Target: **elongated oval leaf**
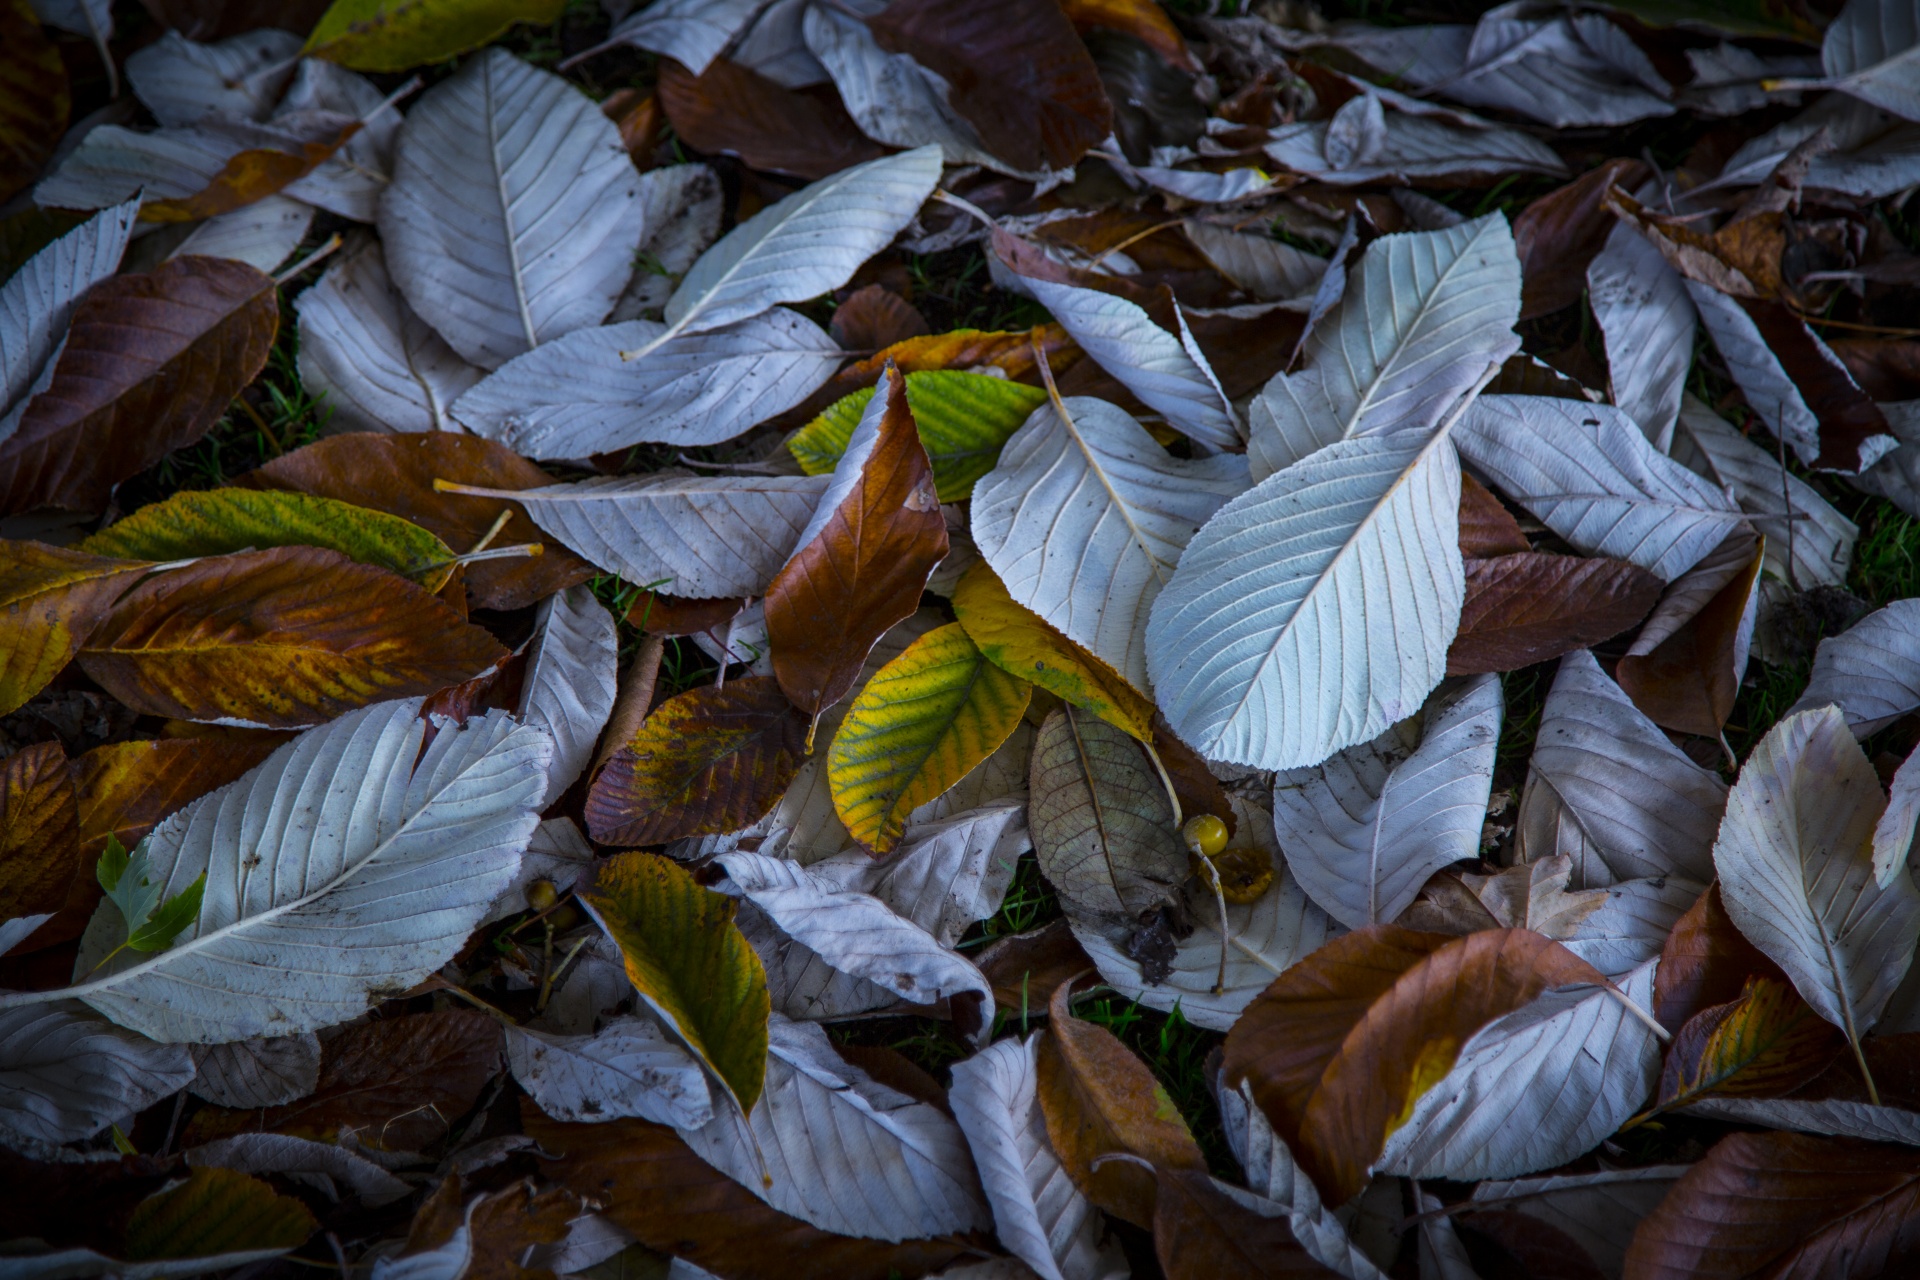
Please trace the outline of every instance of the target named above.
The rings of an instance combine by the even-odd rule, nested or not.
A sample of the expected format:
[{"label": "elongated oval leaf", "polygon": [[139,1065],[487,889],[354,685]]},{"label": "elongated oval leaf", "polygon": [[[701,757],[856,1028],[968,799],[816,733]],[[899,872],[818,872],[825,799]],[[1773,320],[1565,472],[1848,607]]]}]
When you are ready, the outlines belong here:
[{"label": "elongated oval leaf", "polygon": [[554,740],[555,749],[542,809],[558,801],[586,767],[615,703],[617,677],[618,638],[615,620],[584,585],[555,594],[539,607],[536,636],[529,648],[517,713],[524,722],[544,728]]},{"label": "elongated oval leaf", "polygon": [[559,0],[484,0],[480,3],[457,3],[452,0],[428,0],[424,3],[393,5],[374,0],[334,0],[311,31],[301,53],[362,71],[400,72],[426,63],[441,62],[494,40],[516,22],[544,25],[557,21],[564,6]]},{"label": "elongated oval leaf", "polygon": [[59,1002],[0,1011],[0,1132],[19,1140],[57,1145],[92,1136],[110,1123],[185,1087],[195,1072],[192,1058],[183,1046],[162,1044],[125,1030],[72,1003]]},{"label": "elongated oval leaf", "polygon": [[1605,343],[1612,402],[1632,419],[1662,452],[1671,437],[1693,351],[1697,315],[1681,278],[1649,241],[1630,225],[1617,223],[1587,270],[1588,295]]},{"label": "elongated oval leaf", "polygon": [[491,48],[425,94],[407,115],[396,144],[393,179],[380,202],[379,224],[389,272],[410,306],[470,363],[490,369],[555,337],[603,320],[624,287],[642,230],[638,180],[614,127],[588,98],[559,77],[537,70],[499,48]]},{"label": "elongated oval leaf", "polygon": [[1445,435],[1412,432],[1337,442],[1280,473],[1223,507],[1189,545],[1167,590],[1155,601],[1147,630],[1147,654],[1158,701],[1176,732],[1207,757],[1275,769],[1315,765],[1336,751],[1370,739],[1413,712],[1445,675],[1446,652],[1459,620],[1465,582],[1457,544],[1460,475],[1458,459]]}]

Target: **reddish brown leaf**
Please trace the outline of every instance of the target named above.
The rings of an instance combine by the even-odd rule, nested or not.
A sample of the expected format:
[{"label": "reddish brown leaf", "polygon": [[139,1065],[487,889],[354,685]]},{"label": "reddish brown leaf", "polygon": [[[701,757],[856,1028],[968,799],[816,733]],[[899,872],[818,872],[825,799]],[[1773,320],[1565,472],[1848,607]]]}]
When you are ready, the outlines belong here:
[{"label": "reddish brown leaf", "polygon": [[1525,929],[1492,929],[1457,939],[1378,924],[1334,940],[1288,970],[1251,1004],[1226,1038],[1225,1062],[1228,1083],[1251,1080],[1256,1099],[1295,1152],[1331,1203],[1341,1204],[1359,1191],[1388,1134],[1423,1092],[1441,1079],[1467,1040],[1485,1024],[1526,1004],[1549,986],[1604,982],[1597,970],[1557,943]]},{"label": "reddish brown leaf", "polygon": [[1659,212],[1643,205],[1619,190],[1607,192],[1607,206],[1649,240],[1681,275],[1740,299],[1778,299],[1782,294],[1781,257],[1786,246],[1782,214],[1776,211],[1734,220],[1711,232],[1701,230],[1693,219]]},{"label": "reddish brown leaf", "polygon": [[656,1252],[671,1254],[733,1280],[794,1280],[802,1260],[807,1273],[847,1280],[885,1280],[930,1274],[970,1251],[964,1240],[910,1240],[896,1243],[831,1235],[774,1209],[695,1155],[670,1129],[633,1119],[600,1124],[566,1124],[550,1120],[528,1099],[522,1100],[523,1129],[551,1159],[544,1167],[548,1175],[576,1193],[604,1204],[602,1214]]},{"label": "reddish brown leaf", "polygon": [[811,541],[797,549],[769,586],[764,610],[776,677],[794,706],[815,719],[849,692],[874,644],[887,630],[913,613],[934,567],[949,553],[949,542],[929,462],[907,401],[904,376],[892,369],[885,379],[884,407],[870,451],[860,460],[850,448],[822,502],[839,501]]},{"label": "reddish brown leaf", "polygon": [[29,745],[0,763],[0,921],[28,915],[57,912],[65,905],[79,868],[79,824],[77,803],[63,748],[57,742]]},{"label": "reddish brown leaf", "polygon": [[1023,170],[1071,167],[1088,149],[1099,145],[1111,131],[1113,112],[1092,57],[1057,4],[1012,0],[896,0],[867,23],[880,45],[891,52],[908,54],[948,82],[950,104],[973,124],[992,153]]},{"label": "reddish brown leaf", "polygon": [[534,558],[485,561],[466,566],[472,598],[479,607],[501,610],[521,608],[593,576],[594,567],[548,537],[511,501],[435,491],[435,478],[473,487],[518,490],[553,484],[554,478],[502,445],[480,437],[446,432],[417,433],[352,433],[332,436],[270,462],[239,479],[240,484],[269,489],[289,489],[343,500],[405,517],[434,533],[457,552],[466,553],[490,532],[503,512],[510,516],[489,545],[544,544],[544,553]]},{"label": "reddish brown leaf", "polygon": [[449,1243],[464,1226],[468,1234],[469,1261],[460,1280],[530,1280],[552,1276],[549,1270],[529,1270],[519,1264],[531,1246],[557,1243],[567,1237],[570,1221],[582,1213],[581,1199],[558,1187],[536,1192],[531,1179],[524,1179],[498,1191],[467,1195],[458,1171],[448,1174],[415,1214],[403,1246],[393,1257],[405,1258],[429,1252]]},{"label": "reddish brown leaf", "polygon": [[[1763,560],[1761,546],[1753,544],[1750,559],[1687,621],[1648,653],[1621,657],[1614,677],[1641,712],[1661,726],[1686,733],[1717,737],[1732,711],[1739,689],[1740,671],[1736,669],[1736,652],[1751,593],[1756,589]],[[1748,544],[1733,549],[1735,555]]]},{"label": "reddish brown leaf", "polygon": [[1202,69],[1164,9],[1154,0],[1060,0],[1060,7],[1081,34],[1097,29],[1115,30],[1132,36],[1153,50],[1172,66],[1198,74]]},{"label": "reddish brown leaf", "polygon": [[1780,303],[1741,299],[1740,303],[1818,421],[1820,450],[1815,467],[1847,472],[1857,471],[1861,464],[1860,447],[1873,436],[1892,434],[1883,411],[1854,381],[1845,366],[1822,352],[1806,324]]},{"label": "reddish brown leaf", "polygon": [[466,680],[507,658],[507,652],[490,634],[466,623],[424,589],[385,570],[357,563],[336,552],[316,547],[283,547],[207,559],[155,576],[128,593],[81,650],[79,663],[96,682],[134,709],[159,716],[292,728],[313,725],[375,701],[426,694]]},{"label": "reddish brown leaf", "polygon": [[1784,1133],[1738,1134],[1727,1136],[1678,1180],[1658,1207],[1639,1225],[1625,1259],[1625,1280],[1746,1280],[1751,1277],[1895,1277],[1911,1275],[1920,1254],[1920,1148]]},{"label": "reddish brown leaf", "polygon": [[626,87],[611,94],[601,104],[602,111],[618,130],[622,144],[640,167],[645,168],[654,149],[664,137],[667,121],[657,95]]},{"label": "reddish brown leaf", "polygon": [[973,959],[991,984],[997,1004],[1008,1012],[1008,1017],[1031,1015],[1036,1018],[1062,984],[1095,969],[1064,918],[1037,929],[1001,938],[985,947]]},{"label": "reddish brown leaf", "polygon": [[15,433],[0,444],[0,512],[21,512],[45,505],[92,512],[104,506],[114,484],[147,468],[173,450],[198,440],[226,411],[234,396],[261,371],[278,331],[279,311],[274,281],[251,266],[229,259],[187,256],[170,259],[152,272],[114,276],[97,284],[78,304],[50,386],[29,402]]},{"label": "reddish brown leaf", "polygon": [[836,97],[791,90],[722,56],[697,77],[669,58],[662,62],[657,93],[661,104],[679,137],[700,151],[735,155],[752,168],[817,180],[886,152],[864,136]]},{"label": "reddish brown leaf", "polygon": [[1827,338],[1827,344],[1846,366],[1851,377],[1864,393],[1877,402],[1899,401],[1920,398],[1920,339],[1908,338],[1895,339]]},{"label": "reddish brown leaf", "polygon": [[830,330],[837,344],[848,350],[877,350],[930,334],[930,327],[924,316],[900,295],[880,284],[868,284],[855,291],[836,307],[830,322]]},{"label": "reddish brown leaf", "polygon": [[1706,1008],[1687,1022],[1668,1049],[1656,1103],[1663,1111],[1709,1096],[1783,1096],[1819,1076],[1848,1046],[1842,1031],[1815,1014],[1788,984],[1767,977],[1749,978],[1739,1000]]},{"label": "reddish brown leaf", "polygon": [[1751,977],[1764,976],[1785,982],[1783,971],[1741,935],[1724,908],[1717,885],[1711,886],[1677,922],[1667,938],[1655,976],[1653,1009],[1656,1019],[1671,1032],[1678,1032],[1690,1019],[1708,1007],[1737,1000]]},{"label": "reddish brown leaf", "polygon": [[1156,1253],[1167,1280],[1217,1280],[1223,1276],[1254,1280],[1290,1280],[1340,1275],[1308,1255],[1291,1231],[1286,1215],[1265,1216],[1241,1205],[1215,1186],[1204,1170],[1155,1169],[1156,1193],[1152,1228]]},{"label": "reddish brown leaf", "polygon": [[1607,1273],[1597,1266],[1578,1242],[1565,1232],[1521,1211],[1496,1210],[1474,1212],[1456,1220],[1458,1235],[1477,1271],[1482,1276],[1524,1275],[1531,1280],[1608,1280]]},{"label": "reddish brown leaf", "polygon": [[1587,268],[1603,246],[1616,221],[1604,198],[1615,185],[1631,190],[1637,188],[1647,175],[1646,165],[1637,159],[1615,158],[1530,203],[1513,221],[1513,234],[1523,273],[1522,320],[1544,315],[1578,302],[1585,289]]},{"label": "reddish brown leaf", "polygon": [[649,635],[665,637],[688,636],[709,632],[723,633],[726,626],[747,604],[740,598],[691,599],[668,596],[657,592],[641,591],[626,614],[628,623]]},{"label": "reddish brown leaf", "polygon": [[360,121],[351,121],[326,138],[298,143],[298,151],[251,147],[232,156],[203,189],[183,198],[148,201],[140,207],[140,221],[152,223],[172,223],[196,221],[236,210],[273,195],[327,161],[361,129]]},{"label": "reddish brown leaf", "polygon": [[353,1132],[362,1145],[388,1150],[417,1150],[446,1137],[455,1123],[471,1109],[500,1065],[501,1034],[492,1016],[459,1009],[369,1021],[326,1042],[317,1088],[310,1096],[282,1106],[256,1111],[209,1107],[196,1114],[188,1126],[184,1146],[254,1129],[334,1142],[344,1132]]},{"label": "reddish brown leaf", "polygon": [[74,655],[121,595],[147,567],[142,563],[91,555],[39,543],[0,541],[0,714],[11,713],[43,689]]},{"label": "reddish brown leaf", "polygon": [[1459,520],[1459,541],[1462,554],[1470,559],[1522,554],[1531,551],[1531,546],[1516,519],[1500,500],[1483,484],[1469,475],[1463,474]]},{"label": "reddish brown leaf", "polygon": [[1141,1227],[1154,1223],[1155,1175],[1129,1161],[1107,1161],[1096,1170],[1092,1162],[1104,1155],[1127,1153],[1142,1158],[1159,1169],[1206,1172],[1205,1160],[1179,1111],[1147,1066],[1106,1029],[1071,1016],[1069,985],[1061,985],[1050,998],[1048,1030],[1038,1049],[1038,1094],[1051,1141],[1066,1171],[1097,1206]]},{"label": "reddish brown leaf", "polygon": [[755,821],[773,805],[789,785],[803,758],[807,726],[772,677],[747,677],[682,693],[655,708],[629,742],[617,749],[592,783],[584,813],[590,834],[600,843],[624,847],[658,844],[689,836],[734,831]]},{"label": "reddish brown leaf", "polygon": [[67,128],[70,106],[68,78],[60,53],[43,32],[39,18],[28,0],[0,0],[0,203],[4,203],[37,179]]},{"label": "reddish brown leaf", "polygon": [[1526,553],[1466,560],[1466,592],[1459,629],[1448,653],[1448,675],[1511,671],[1597,644],[1638,625],[1658,599],[1664,584],[1651,572],[1622,560]]}]

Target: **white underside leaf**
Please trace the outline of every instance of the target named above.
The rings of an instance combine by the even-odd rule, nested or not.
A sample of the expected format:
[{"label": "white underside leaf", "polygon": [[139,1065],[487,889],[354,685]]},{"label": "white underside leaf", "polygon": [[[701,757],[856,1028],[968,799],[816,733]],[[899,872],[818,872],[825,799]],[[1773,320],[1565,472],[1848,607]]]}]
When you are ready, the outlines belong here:
[{"label": "white underside leaf", "polygon": [[1610,978],[1619,978],[1659,955],[1677,922],[1707,888],[1704,884],[1675,876],[1623,880],[1606,887],[1606,900],[1582,919],[1568,935],[1557,938],[1566,948]]},{"label": "white underside leaf", "polygon": [[314,206],[282,195],[271,195],[232,211],[199,222],[168,256],[190,255],[227,258],[245,263],[271,275],[296,252],[310,228],[316,212]]},{"label": "white underside leaf", "polygon": [[1423,116],[1396,111],[1387,112],[1380,147],[1365,158],[1339,167],[1326,158],[1327,123],[1301,122],[1275,127],[1264,147],[1266,154],[1286,169],[1337,186],[1385,182],[1416,183],[1424,179],[1455,178],[1462,174],[1499,175],[1511,173],[1564,174],[1564,162],[1544,143],[1520,131],[1481,122],[1474,128],[1446,115]]},{"label": "white underside leaf", "polygon": [[1742,1097],[1705,1097],[1687,1106],[1686,1113],[1735,1123],[1876,1142],[1888,1142],[1920,1147],[1920,1114],[1904,1109],[1839,1099],[1777,1099]]},{"label": "white underside leaf", "polygon": [[1604,1274],[1617,1280],[1622,1275],[1627,1248],[1640,1221],[1652,1212],[1690,1165],[1668,1164],[1581,1174],[1485,1181],[1473,1190],[1472,1200],[1487,1207],[1521,1213],[1554,1227],[1575,1241]]},{"label": "white underside leaf", "polygon": [[223,1044],[191,1046],[197,1073],[190,1090],[196,1095],[220,1106],[244,1109],[278,1106],[306,1096],[316,1089],[322,1060],[322,1045],[313,1033],[274,1038],[257,1038]]},{"label": "white underside leaf", "polygon": [[1634,420],[1657,450],[1666,451],[1692,359],[1696,324],[1694,307],[1682,279],[1653,244],[1624,222],[1617,223],[1587,269],[1588,297],[1605,343],[1612,403]]},{"label": "white underside leaf", "polygon": [[90,287],[115,272],[126,249],[138,212],[137,203],[131,202],[103,211],[39,251],[0,286],[0,440],[12,434],[30,391],[46,370],[63,340],[75,305]]},{"label": "white underside leaf", "polygon": [[544,729],[555,743],[546,792],[536,807],[543,810],[556,802],[585,769],[613,707],[617,685],[618,637],[614,618],[585,585],[575,585],[544,600],[535,616],[535,634],[528,648],[517,715],[524,723]]},{"label": "white underside leaf", "polygon": [[189,1167],[229,1169],[255,1175],[281,1175],[337,1196],[336,1182],[370,1208],[385,1205],[410,1195],[414,1188],[371,1161],[344,1146],[276,1133],[246,1133],[201,1144],[182,1153]]},{"label": "white underside leaf", "polygon": [[1797,712],[1831,704],[1839,707],[1857,737],[1864,738],[1920,706],[1920,600],[1899,600],[1866,616],[1843,633],[1820,641],[1806,689],[1791,710]]},{"label": "white underside leaf", "polygon": [[597,1123],[623,1118],[637,1118],[688,1129],[706,1124],[713,1116],[712,1099],[702,1065],[676,1040],[668,1037],[652,1022],[637,1016],[614,1019],[593,1035],[565,1036],[509,1025],[505,1028],[507,1060],[514,1077],[547,1115],[568,1123]]},{"label": "white underside leaf", "polygon": [[164,31],[159,39],[127,56],[123,67],[132,91],[160,125],[187,126],[209,117],[255,120],[264,119],[286,86],[302,43],[298,36],[271,26],[208,44],[188,39],[175,30]]},{"label": "white underside leaf", "polygon": [[680,62],[696,75],[701,74],[766,4],[768,0],[658,0],[616,23],[608,42],[634,45]]},{"label": "white underside leaf", "polygon": [[185,1046],[162,1044],[108,1022],[78,1005],[65,1001],[0,1010],[0,1144],[13,1139],[56,1145],[90,1137],[114,1121],[120,1120],[185,1087],[194,1077],[194,1062]]}]

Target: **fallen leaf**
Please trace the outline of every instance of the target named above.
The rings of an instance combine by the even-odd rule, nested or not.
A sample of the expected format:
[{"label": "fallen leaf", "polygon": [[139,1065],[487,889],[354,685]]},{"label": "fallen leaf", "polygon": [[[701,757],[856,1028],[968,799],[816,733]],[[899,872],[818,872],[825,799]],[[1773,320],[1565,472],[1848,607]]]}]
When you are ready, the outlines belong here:
[{"label": "fallen leaf", "polygon": [[1739,932],[1726,912],[1717,882],[1703,893],[1675,925],[1662,952],[1661,964],[1656,977],[1653,1010],[1664,1027],[1673,1032],[1710,1007],[1737,1001],[1751,980],[1760,977],[1785,982],[1785,974]]},{"label": "fallen leaf", "polygon": [[280,1106],[309,1096],[319,1085],[323,1051],[317,1035],[307,1034],[269,1038],[261,1037],[215,1045],[192,1046],[196,1074],[191,1089],[196,1096],[223,1107],[250,1109]]},{"label": "fallen leaf", "polygon": [[1646,175],[1646,166],[1636,159],[1611,159],[1577,179],[1531,202],[1513,221],[1514,244],[1522,265],[1523,291],[1521,319],[1533,319],[1578,302],[1586,283],[1587,266],[1602,249],[1614,223],[1604,200],[1615,185],[1632,191]]},{"label": "fallen leaf", "polygon": [[237,1265],[241,1259],[271,1258],[305,1243],[318,1228],[318,1222],[299,1199],[278,1193],[261,1180],[225,1169],[195,1168],[184,1182],[156,1195],[136,1208],[128,1223],[123,1255],[131,1261],[206,1258],[221,1266]]},{"label": "fallen leaf", "polygon": [[0,11],[0,40],[7,52],[4,70],[0,70],[0,201],[7,201],[39,177],[66,128],[70,107],[67,70],[54,44],[42,32],[39,18],[28,0],[10,0]]},{"label": "fallen leaf", "polygon": [[462,1177],[457,1170],[448,1174],[415,1214],[402,1247],[392,1255],[387,1267],[407,1263],[422,1271],[453,1266],[471,1280],[536,1280],[552,1272],[521,1265],[535,1247],[556,1245],[568,1237],[570,1226],[585,1208],[581,1199],[559,1187],[536,1192],[532,1179],[522,1179],[499,1190],[466,1196]]},{"label": "fallen leaf", "polygon": [[360,121],[351,121],[319,139],[299,142],[297,151],[272,148],[248,148],[233,155],[203,189],[181,198],[150,200],[142,205],[141,221],[152,223],[175,223],[194,222],[227,214],[273,196],[333,158],[362,128]]},{"label": "fallen leaf", "polygon": [[793,90],[723,57],[715,59],[697,76],[672,59],[661,63],[658,98],[677,135],[702,152],[737,155],[750,167],[815,181],[882,155],[882,149],[864,137],[838,100]]},{"label": "fallen leaf", "polygon": [[[1722,576],[1722,559],[1732,562],[1735,571],[1689,619],[1653,645],[1644,634],[1614,668],[1616,680],[1648,718],[1666,728],[1716,738],[1731,714],[1745,673],[1765,547],[1738,536],[1723,548],[1689,571],[1689,575]],[[1669,585],[1666,599],[1672,599],[1689,588],[1688,574]],[[1665,599],[1654,611],[1654,620],[1660,620]]]},{"label": "fallen leaf", "polygon": [[1475,477],[1462,473],[1459,543],[1463,556],[1469,559],[1485,559],[1529,553],[1532,547],[1516,519],[1490,490]]},{"label": "fallen leaf", "polygon": [[1855,735],[1864,739],[1920,706],[1920,655],[1913,646],[1915,620],[1920,617],[1920,601],[1898,600],[1860,619],[1842,634],[1820,640],[1805,690],[1789,710],[1796,713],[1828,705],[1838,706]]},{"label": "fallen leaf", "polygon": [[1665,1062],[1656,1103],[1660,1111],[1687,1105],[1702,1097],[1767,1095],[1789,1094],[1825,1071],[1846,1049],[1845,1037],[1814,1013],[1787,984],[1769,977],[1751,977],[1738,1000],[1706,1008],[1689,1020],[1676,1036]]},{"label": "fallen leaf", "polygon": [[[0,761],[0,955],[12,950],[42,925],[47,917],[64,907],[82,865],[78,808],[63,748],[56,742],[31,745]],[[34,916],[41,917],[23,930],[21,926]]]},{"label": "fallen leaf", "polygon": [[1448,675],[1514,670],[1596,645],[1636,626],[1654,606],[1663,585],[1649,570],[1619,559],[1571,557],[1531,552],[1468,561],[1460,627],[1447,653]]},{"label": "fallen leaf", "polygon": [[447,0],[431,0],[427,3],[393,6],[377,0],[333,0],[313,27],[301,53],[361,71],[399,72],[427,63],[441,62],[495,40],[516,22],[547,26],[557,21],[564,7],[560,0],[486,0],[479,4],[462,4]]},{"label": "fallen leaf", "polygon": [[0,1133],[10,1146],[55,1145],[92,1137],[116,1121],[181,1090],[194,1076],[194,1063],[184,1045],[162,1045],[114,1025],[72,1002],[61,1001],[40,1006],[17,1008],[0,1013]]}]

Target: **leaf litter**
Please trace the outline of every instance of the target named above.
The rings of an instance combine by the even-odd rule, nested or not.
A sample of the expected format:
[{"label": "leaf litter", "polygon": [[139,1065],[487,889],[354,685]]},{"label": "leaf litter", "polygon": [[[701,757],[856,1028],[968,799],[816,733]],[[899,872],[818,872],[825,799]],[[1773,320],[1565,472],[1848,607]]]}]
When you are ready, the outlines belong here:
[{"label": "leaf litter", "polygon": [[1920,895],[1913,875],[1920,726],[1920,14],[1908,0],[1395,6],[1116,0],[338,0],[289,6],[14,0],[0,8],[0,1143],[9,1276],[703,1277],[1903,1276],[1920,1237]]}]

